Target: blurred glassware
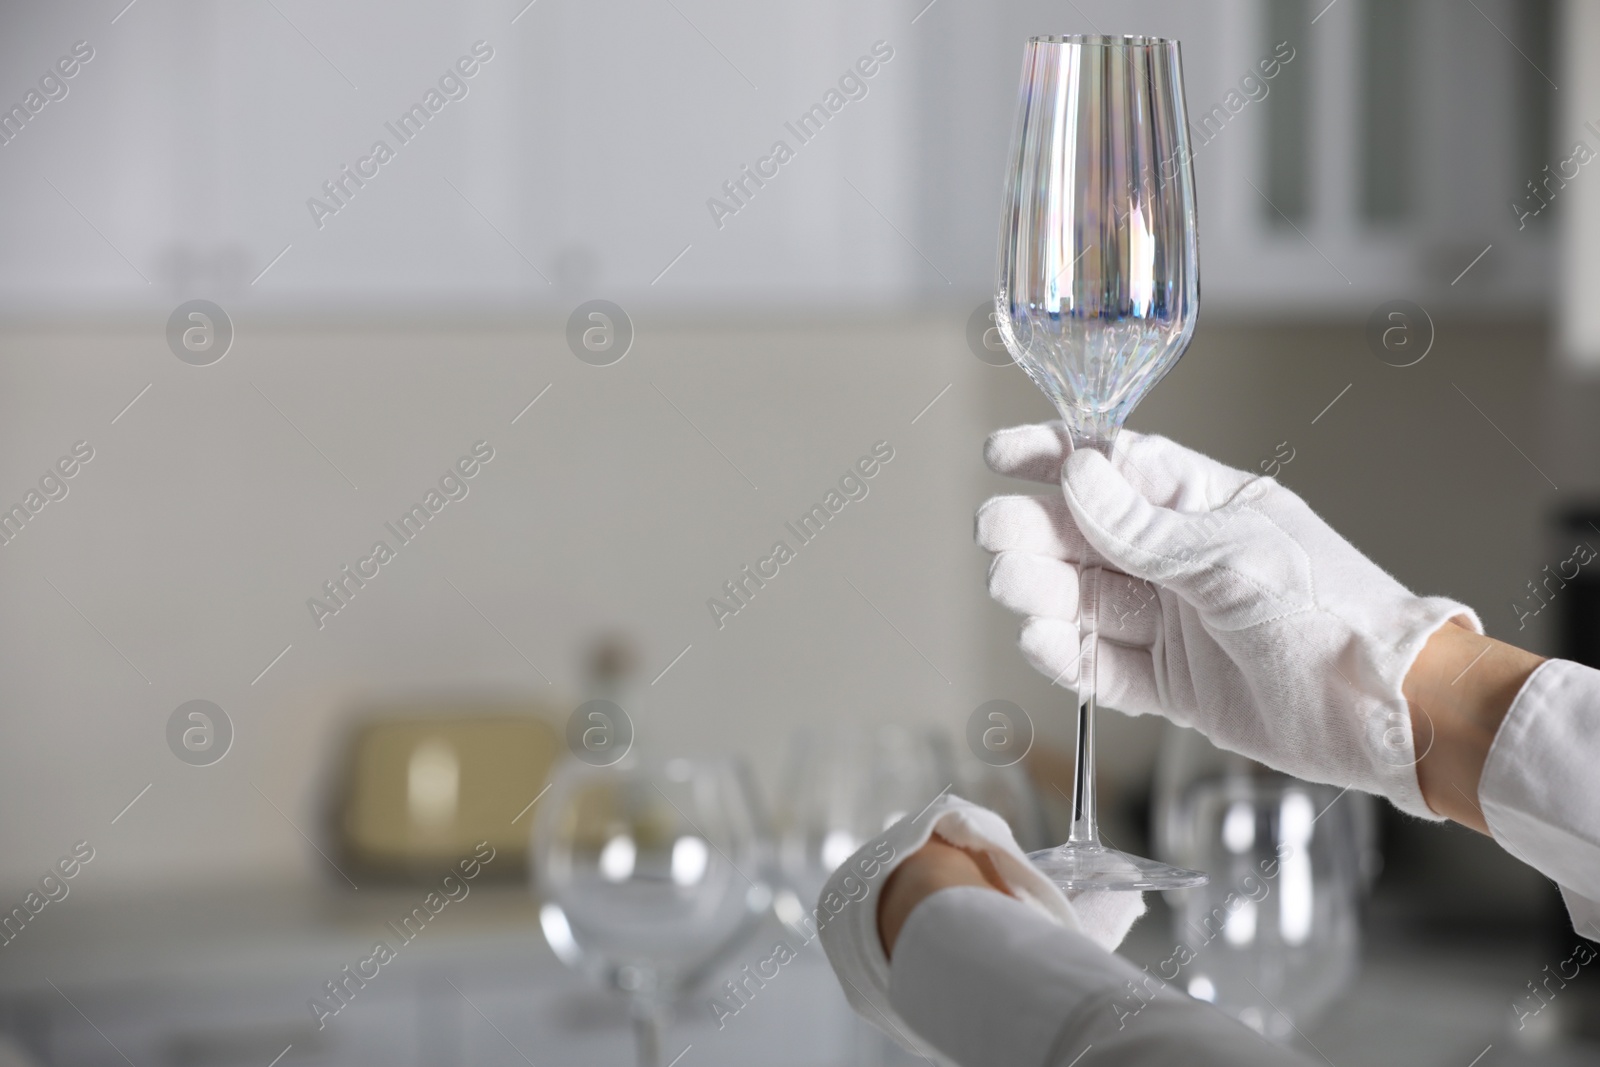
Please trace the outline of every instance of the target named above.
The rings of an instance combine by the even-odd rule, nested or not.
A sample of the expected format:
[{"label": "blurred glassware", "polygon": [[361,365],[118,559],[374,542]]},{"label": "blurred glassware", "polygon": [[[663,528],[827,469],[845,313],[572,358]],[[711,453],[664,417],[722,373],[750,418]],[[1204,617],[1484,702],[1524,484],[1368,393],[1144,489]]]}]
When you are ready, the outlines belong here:
[{"label": "blurred glassware", "polygon": [[538,811],[533,830],[532,862],[543,933],[561,961],[629,997],[641,1067],[661,1067],[664,1022],[674,998],[697,983],[752,931],[771,906],[767,843],[747,774],[737,761],[677,758],[654,761],[633,755],[612,766],[595,767],[570,759],[558,771]]},{"label": "blurred glassware", "polygon": [[1208,886],[1167,892],[1177,946],[1163,978],[1218,1006],[1274,1040],[1287,1041],[1322,1014],[1352,983],[1359,965],[1359,899],[1371,881],[1371,797],[1331,786],[1304,782],[1215,747],[1196,731],[1170,726],[1158,761],[1154,831],[1159,856],[1170,863],[1206,869],[1212,876]]},{"label": "blurred glassware", "polygon": [[774,909],[785,923],[796,925],[812,908],[829,875],[862,844],[904,816],[918,814],[943,792],[952,792],[999,812],[1026,849],[1046,840],[1042,812],[1028,775],[1020,766],[990,767],[960,751],[947,732],[937,729],[914,731],[896,725],[869,729],[802,729],[793,735],[775,806],[779,886]]},{"label": "blurred glassware", "polygon": [[943,730],[931,730],[928,735],[938,769],[938,779],[953,783],[952,792],[998,813],[1007,822],[1023,851],[1037,850],[1051,843],[1041,800],[1032,778],[1022,762],[1001,766],[986,763],[954,742],[950,734]]},{"label": "blurred glassware", "polygon": [[[804,728],[793,733],[774,806],[778,882],[773,911],[803,942],[813,935],[818,897],[830,874],[862,845],[901,818],[918,814],[948,790],[994,807],[1009,818],[1011,809],[1025,812],[1027,802],[1016,800],[1014,781],[1008,787],[963,766],[947,736],[936,730],[915,731],[899,726],[868,727],[840,726]],[[875,1028],[858,1021],[854,1052],[856,1064],[875,1065],[922,1063]]]},{"label": "blurred glassware", "polygon": [[897,726],[871,729],[801,729],[793,735],[775,807],[778,870],[784,883],[777,893],[775,908],[780,919],[793,926],[811,911],[828,876],[863,843],[906,815],[915,815],[952,784],[949,778],[942,777],[939,760],[927,737]]}]

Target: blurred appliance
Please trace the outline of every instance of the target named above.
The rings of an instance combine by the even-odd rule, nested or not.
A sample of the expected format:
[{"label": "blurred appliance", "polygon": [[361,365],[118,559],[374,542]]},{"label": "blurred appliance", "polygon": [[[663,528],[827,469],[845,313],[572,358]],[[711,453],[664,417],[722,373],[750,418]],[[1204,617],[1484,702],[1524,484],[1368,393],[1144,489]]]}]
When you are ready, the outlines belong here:
[{"label": "blurred appliance", "polygon": [[488,841],[500,858],[486,870],[497,875],[525,875],[529,833],[528,808],[544,788],[561,749],[560,736],[547,720],[527,707],[441,706],[398,708],[377,714],[358,727],[350,743],[336,824],[344,854],[353,865],[378,875],[425,876],[470,854],[479,842]]}]

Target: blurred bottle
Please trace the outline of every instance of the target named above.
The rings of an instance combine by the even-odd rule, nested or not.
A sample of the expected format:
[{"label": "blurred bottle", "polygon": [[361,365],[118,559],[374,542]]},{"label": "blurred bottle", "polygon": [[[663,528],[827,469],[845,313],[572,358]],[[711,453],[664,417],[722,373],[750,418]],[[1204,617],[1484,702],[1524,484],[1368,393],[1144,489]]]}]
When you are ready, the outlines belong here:
[{"label": "blurred bottle", "polygon": [[636,641],[629,633],[621,630],[612,630],[598,634],[588,650],[586,671],[591,697],[610,700],[625,706],[627,698],[633,696],[633,682],[637,675],[641,658]]}]

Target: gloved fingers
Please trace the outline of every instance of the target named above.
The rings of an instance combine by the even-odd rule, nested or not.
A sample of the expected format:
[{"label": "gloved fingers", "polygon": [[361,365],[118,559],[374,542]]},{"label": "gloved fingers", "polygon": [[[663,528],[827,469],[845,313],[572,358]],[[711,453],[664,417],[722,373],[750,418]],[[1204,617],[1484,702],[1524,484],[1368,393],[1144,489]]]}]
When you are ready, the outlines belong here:
[{"label": "gloved fingers", "polygon": [[994,431],[986,440],[984,450],[985,463],[996,473],[1054,485],[1059,485],[1061,464],[1072,448],[1064,423],[1056,421],[1018,426]]},{"label": "gloved fingers", "polygon": [[[1080,584],[1078,567],[1054,558],[1017,552],[1003,552],[996,556],[989,571],[988,592],[995,601],[1018,614],[1054,618],[1076,624],[1079,612]],[[1161,619],[1161,606],[1155,590],[1148,582],[1102,568],[1098,618],[1102,634],[1108,639],[1132,646],[1150,648],[1155,644]]]},{"label": "gloved fingers", "polygon": [[1150,502],[1118,471],[1097,453],[1081,452],[1071,457],[1066,467],[1065,498],[1079,535],[1118,570],[1168,587],[1191,600],[1196,581],[1205,581],[1215,562],[1237,540],[1235,520],[1249,516],[1250,512],[1233,507],[1277,484],[1267,479],[1253,479],[1238,493],[1234,494],[1228,507],[1198,515],[1179,512]]},{"label": "gloved fingers", "polygon": [[[1070,434],[1063,421],[1056,421],[1012,427],[992,432],[985,442],[985,463],[996,473],[1059,486],[1063,462],[1074,450]],[[1118,435],[1115,450],[1120,468],[1124,455],[1137,455],[1147,436],[1125,429]],[[1159,471],[1170,464],[1168,457],[1138,456],[1140,466]]]},{"label": "gloved fingers", "polygon": [[1141,435],[1125,431],[1117,438],[1112,464],[1145,499],[1158,506],[1185,513],[1203,513],[1222,507],[1246,484],[1259,476],[1232,468],[1160,435]]},{"label": "gloved fingers", "polygon": [[976,512],[975,539],[979,546],[992,553],[1019,552],[1077,562],[1094,556],[1061,494],[1049,494],[1041,496],[998,496],[985,501]]},{"label": "gloved fingers", "polygon": [[[1113,452],[1114,465],[1151,503],[1185,512],[1207,511],[1221,505],[1255,475],[1231,468],[1163,437],[1124,430],[1117,437]],[[1063,463],[1074,450],[1066,427],[1060,420],[1001,429],[992,433],[985,443],[985,462],[997,473],[1059,486]]]},{"label": "gloved fingers", "polygon": [[[1162,710],[1156,685],[1154,665],[1150,650],[1123,645],[1103,638],[1099,643],[1096,676],[1099,703],[1131,715],[1158,713]],[[1025,621],[1019,639],[1019,645],[1029,664],[1056,684],[1071,689],[1077,689],[1079,648],[1077,624],[1058,619],[1035,617]]]}]

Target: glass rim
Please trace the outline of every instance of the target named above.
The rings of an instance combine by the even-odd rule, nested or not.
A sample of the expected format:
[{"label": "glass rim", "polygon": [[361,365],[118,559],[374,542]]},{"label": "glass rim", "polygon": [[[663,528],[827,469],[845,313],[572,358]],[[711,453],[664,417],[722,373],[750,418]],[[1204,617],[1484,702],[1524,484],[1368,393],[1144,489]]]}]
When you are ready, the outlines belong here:
[{"label": "glass rim", "polygon": [[1062,35],[1039,35],[1030,37],[1027,42],[1031,45],[1041,44],[1070,45],[1084,47],[1162,47],[1179,43],[1176,39],[1142,35],[1068,34]]}]

